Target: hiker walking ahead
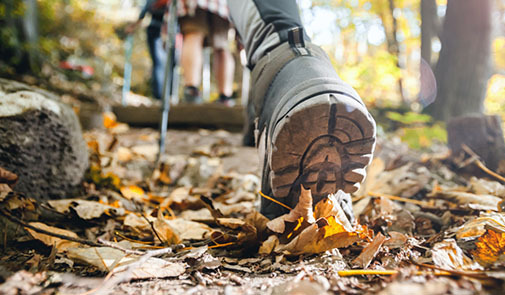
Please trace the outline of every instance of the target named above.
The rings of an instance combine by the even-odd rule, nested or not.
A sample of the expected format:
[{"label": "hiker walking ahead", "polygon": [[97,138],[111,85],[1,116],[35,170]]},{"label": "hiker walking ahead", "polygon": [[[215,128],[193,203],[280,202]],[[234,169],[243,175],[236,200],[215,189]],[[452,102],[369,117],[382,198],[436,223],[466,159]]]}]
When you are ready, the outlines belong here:
[{"label": "hiker walking ahead", "polygon": [[155,99],[160,99],[162,95],[164,77],[165,73],[166,53],[161,36],[161,31],[163,24],[163,18],[167,8],[167,0],[147,0],[140,13],[137,21],[126,27],[126,33],[129,34],[133,33],[140,25],[145,16],[149,13],[151,16],[151,21],[146,30],[147,32],[147,41],[152,63],[152,74],[151,78],[152,94]]},{"label": "hiker walking ahead", "polygon": [[212,47],[214,60],[213,67],[219,93],[219,102],[230,105],[234,102],[231,98],[232,93],[234,66],[234,60],[229,50],[228,33],[230,29],[230,25],[228,17],[228,8],[225,0],[178,0],[178,12],[180,27],[183,37],[183,47],[181,57],[181,66],[183,71],[184,85],[184,101],[191,103],[200,103],[202,100],[200,95],[199,86],[201,82],[203,58],[203,47],[205,43]]},{"label": "hiker walking ahead", "polygon": [[[230,26],[228,15],[228,8],[225,0],[177,0],[177,14],[181,32],[183,36],[183,45],[181,57],[181,66],[183,73],[184,85],[184,101],[191,103],[202,103],[199,87],[201,82],[204,43],[212,46],[214,59],[213,66],[219,92],[219,101],[225,104],[233,104],[232,93],[234,66],[234,61],[229,50],[228,33]],[[152,73],[152,81],[153,97],[160,98],[162,92],[166,55],[161,38],[161,30],[163,22],[163,17],[170,0],[147,0],[136,22],[127,28],[127,33],[133,32],[139,25],[147,13],[151,14],[151,22],[147,28],[148,45],[153,64]]]}]

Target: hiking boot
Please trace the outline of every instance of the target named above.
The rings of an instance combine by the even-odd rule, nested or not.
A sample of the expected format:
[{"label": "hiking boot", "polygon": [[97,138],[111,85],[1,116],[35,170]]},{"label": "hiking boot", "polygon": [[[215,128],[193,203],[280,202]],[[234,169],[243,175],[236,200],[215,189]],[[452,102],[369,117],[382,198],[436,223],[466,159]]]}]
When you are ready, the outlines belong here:
[{"label": "hiking boot", "polygon": [[[309,44],[294,48],[292,44],[285,43],[279,46],[257,63],[261,75],[257,75],[253,87],[267,84],[265,94],[261,97],[253,95],[257,108],[255,110],[259,115],[256,124],[260,137],[256,142],[263,160],[262,179],[262,189],[263,193],[292,208],[296,207],[302,185],[311,192],[315,203],[340,190],[346,193],[340,203],[349,218],[353,221],[352,205],[349,194],[357,191],[366,174],[365,169],[371,160],[375,145],[375,122],[356,92],[339,78],[326,55],[319,47]],[[260,213],[271,219],[286,213],[287,209],[267,199],[262,198]],[[260,81],[272,77],[270,82]]]},{"label": "hiking boot", "polygon": [[203,101],[202,96],[201,98],[200,92],[198,88],[193,86],[186,86],[185,85],[183,94],[184,102],[191,104],[201,104]]}]

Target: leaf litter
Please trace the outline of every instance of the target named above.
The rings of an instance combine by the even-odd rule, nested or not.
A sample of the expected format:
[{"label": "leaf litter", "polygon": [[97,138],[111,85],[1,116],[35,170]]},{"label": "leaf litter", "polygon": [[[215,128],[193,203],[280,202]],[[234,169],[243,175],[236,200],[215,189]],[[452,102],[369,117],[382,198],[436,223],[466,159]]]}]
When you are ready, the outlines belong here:
[{"label": "leaf litter", "polygon": [[[299,204],[287,214],[270,221],[256,211],[260,196],[257,164],[251,160],[254,150],[238,146],[239,136],[222,131],[170,131],[169,135],[174,143],[156,168],[153,163],[156,153],[157,133],[148,129],[130,129],[108,117],[108,129],[86,132],[91,164],[79,198],[38,202],[15,191],[16,175],[0,167],[0,218],[6,226],[2,231],[3,256],[0,260],[0,290],[7,294],[30,294],[30,290],[106,294],[119,292],[129,294],[145,288],[173,293],[202,294],[294,294],[327,293],[354,294],[366,292],[389,294],[414,291],[429,294],[443,294],[460,290],[473,294],[490,294],[503,288],[505,275],[505,214],[503,210],[505,186],[494,177],[478,178],[460,173],[461,160],[449,157],[444,147],[435,147],[422,155],[399,145],[397,140],[381,140],[374,160],[368,169],[368,178],[353,198],[356,221],[349,221],[339,204],[341,191],[314,205],[311,193],[302,187]],[[103,278],[91,285],[77,282],[98,276]]]}]

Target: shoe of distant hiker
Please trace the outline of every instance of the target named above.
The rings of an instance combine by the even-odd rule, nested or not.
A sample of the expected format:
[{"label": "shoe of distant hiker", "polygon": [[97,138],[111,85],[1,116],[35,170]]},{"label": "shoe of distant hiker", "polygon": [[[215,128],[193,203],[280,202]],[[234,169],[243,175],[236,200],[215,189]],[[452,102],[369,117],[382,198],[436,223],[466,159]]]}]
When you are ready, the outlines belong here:
[{"label": "shoe of distant hiker", "polygon": [[193,86],[185,86],[184,89],[183,96],[183,100],[185,103],[194,104],[201,104],[203,101],[202,96],[201,98],[200,92],[198,88]]},{"label": "shoe of distant hiker", "polygon": [[[256,64],[252,74],[253,87],[252,98],[255,105],[257,138],[256,143],[263,161],[262,178],[262,192],[293,209],[298,202],[301,185],[311,190],[315,205],[318,201],[339,190],[348,193],[346,199],[341,201],[341,205],[348,216],[353,220],[352,205],[349,194],[357,190],[364,179],[366,166],[370,163],[375,146],[376,125],[356,91],[338,77],[327,56],[320,48],[295,37],[290,37],[290,42],[283,43],[271,51]],[[287,209],[263,197],[260,212],[270,219],[287,213]]]},{"label": "shoe of distant hiker", "polygon": [[220,94],[219,98],[215,101],[218,103],[229,107],[232,107],[236,105],[236,100],[232,97],[224,95],[225,94]]}]

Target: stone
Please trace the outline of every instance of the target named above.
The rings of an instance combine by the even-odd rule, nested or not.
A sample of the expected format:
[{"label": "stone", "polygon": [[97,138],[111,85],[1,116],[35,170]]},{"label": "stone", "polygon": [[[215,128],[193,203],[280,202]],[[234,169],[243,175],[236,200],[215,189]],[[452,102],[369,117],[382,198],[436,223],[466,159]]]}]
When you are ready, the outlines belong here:
[{"label": "stone", "polygon": [[449,121],[447,126],[448,136],[448,143],[454,155],[457,155],[464,152],[463,147],[463,143],[478,155],[487,167],[498,173],[505,173],[505,143],[503,131],[501,127],[501,118],[498,116],[491,116],[479,114],[474,114],[454,118]]},{"label": "stone", "polygon": [[88,152],[77,116],[71,108],[60,101],[58,97],[50,92],[10,80],[0,79],[0,166],[18,175],[19,179],[14,189],[38,200],[72,197],[78,192],[88,165]]}]

